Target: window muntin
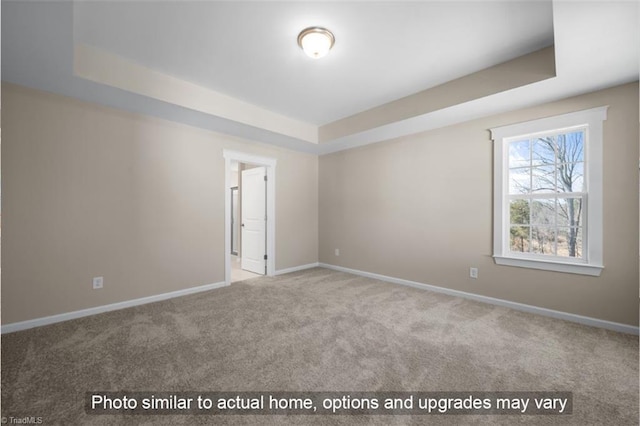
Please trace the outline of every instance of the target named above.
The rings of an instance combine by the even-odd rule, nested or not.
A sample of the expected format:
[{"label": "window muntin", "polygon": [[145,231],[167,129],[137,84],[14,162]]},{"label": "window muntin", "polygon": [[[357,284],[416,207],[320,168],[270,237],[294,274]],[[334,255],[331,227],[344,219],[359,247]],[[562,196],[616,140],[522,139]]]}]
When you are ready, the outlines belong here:
[{"label": "window muntin", "polygon": [[503,265],[598,276],[603,268],[603,161],[603,124],[606,119],[608,106],[580,111],[492,128],[491,135],[494,142],[494,222],[493,257],[497,265]]},{"label": "window muntin", "polygon": [[585,177],[585,144],[588,133],[586,125],[578,128],[562,129],[544,134],[519,136],[506,139],[508,150],[507,166],[508,170],[509,230],[509,240],[508,247],[510,255],[527,257],[532,254],[537,256],[556,257],[565,260],[586,262],[584,231],[587,196],[584,185]]}]

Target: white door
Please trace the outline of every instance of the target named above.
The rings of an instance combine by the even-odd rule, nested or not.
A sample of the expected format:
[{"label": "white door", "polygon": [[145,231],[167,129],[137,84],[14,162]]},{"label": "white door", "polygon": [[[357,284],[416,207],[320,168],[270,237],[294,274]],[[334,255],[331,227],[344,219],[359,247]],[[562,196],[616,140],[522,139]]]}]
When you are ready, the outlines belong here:
[{"label": "white door", "polygon": [[264,275],[266,271],[266,182],[266,167],[258,167],[251,169],[242,171],[241,207],[242,211],[241,226],[241,268],[245,270]]}]

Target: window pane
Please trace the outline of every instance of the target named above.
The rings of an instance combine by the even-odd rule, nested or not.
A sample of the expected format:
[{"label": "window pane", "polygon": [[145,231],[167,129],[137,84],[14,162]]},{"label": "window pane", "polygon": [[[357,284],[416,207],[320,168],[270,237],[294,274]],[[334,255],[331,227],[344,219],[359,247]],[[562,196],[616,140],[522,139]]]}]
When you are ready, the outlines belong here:
[{"label": "window pane", "polygon": [[584,162],[584,131],[579,131],[561,134],[556,137],[557,141],[558,157],[558,162],[571,163],[580,162]]},{"label": "window pane", "polygon": [[577,258],[581,258],[583,254],[583,245],[582,228],[558,228],[557,245],[557,255],[559,256]]},{"label": "window pane", "polygon": [[527,140],[523,140],[521,141],[515,141],[509,143],[509,168],[528,166],[530,165],[530,142]]},{"label": "window pane", "polygon": [[584,192],[584,163],[580,162],[578,163],[561,163],[557,165],[558,192]]},{"label": "window pane", "polygon": [[583,202],[582,198],[558,198],[558,212],[557,225],[560,227],[570,227],[582,225],[583,207]]},{"label": "window pane", "polygon": [[552,137],[545,137],[541,138],[538,138],[534,140],[532,148],[532,165],[553,165],[556,159],[555,144],[555,139]]},{"label": "window pane", "polygon": [[547,227],[532,227],[531,244],[531,253],[550,255],[555,255],[555,232],[553,228]]},{"label": "window pane", "polygon": [[529,226],[512,226],[510,229],[510,250],[514,252],[529,252]]},{"label": "window pane", "polygon": [[516,169],[509,169],[509,194],[526,194],[530,192],[530,168],[520,168]]},{"label": "window pane", "polygon": [[556,192],[555,177],[555,170],[554,166],[541,166],[532,168],[532,185],[531,192],[541,193],[548,192]]},{"label": "window pane", "polygon": [[531,223],[538,225],[554,225],[555,223],[556,199],[538,199],[532,201],[531,206]]},{"label": "window pane", "polygon": [[530,224],[530,215],[529,200],[512,200],[510,203],[510,224]]}]

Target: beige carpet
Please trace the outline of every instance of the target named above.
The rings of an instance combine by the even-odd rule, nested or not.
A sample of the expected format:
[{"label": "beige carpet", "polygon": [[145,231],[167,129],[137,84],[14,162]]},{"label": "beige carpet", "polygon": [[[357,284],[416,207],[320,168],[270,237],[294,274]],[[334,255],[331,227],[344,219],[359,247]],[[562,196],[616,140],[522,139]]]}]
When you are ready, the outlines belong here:
[{"label": "beige carpet", "polygon": [[[212,291],[2,336],[2,416],[41,416],[44,424],[116,425],[121,424],[519,424],[638,425],[638,337],[626,335],[328,270],[318,268],[273,278],[257,278]],[[92,416],[84,412],[85,391],[108,391],[420,391],[573,391],[573,414],[569,416],[141,416]]]}]

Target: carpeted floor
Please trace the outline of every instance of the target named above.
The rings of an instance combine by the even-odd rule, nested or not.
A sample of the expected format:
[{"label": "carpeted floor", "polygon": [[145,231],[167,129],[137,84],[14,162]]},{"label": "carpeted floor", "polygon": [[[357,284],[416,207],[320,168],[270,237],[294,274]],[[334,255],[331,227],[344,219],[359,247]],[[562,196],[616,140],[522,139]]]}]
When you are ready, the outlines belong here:
[{"label": "carpeted floor", "polygon": [[[514,424],[633,425],[639,424],[638,337],[589,327],[320,268],[274,277],[263,277],[237,283],[221,289],[10,334],[2,335],[2,417],[42,416],[43,424],[87,425],[142,424]],[[573,414],[569,416],[253,416],[161,416],[89,415],[84,412],[85,391],[265,391],[573,391]]]}]

